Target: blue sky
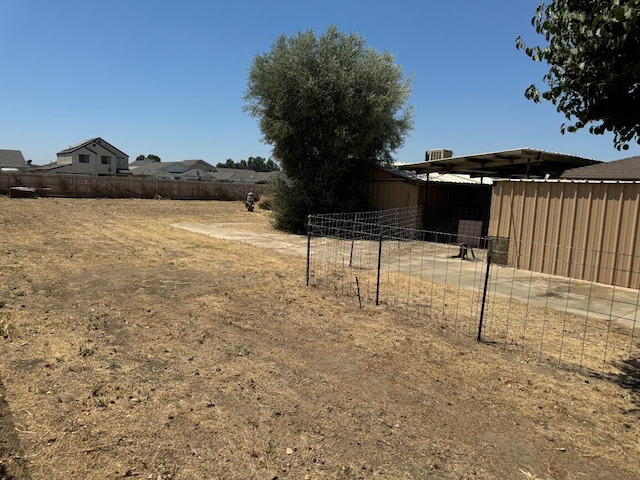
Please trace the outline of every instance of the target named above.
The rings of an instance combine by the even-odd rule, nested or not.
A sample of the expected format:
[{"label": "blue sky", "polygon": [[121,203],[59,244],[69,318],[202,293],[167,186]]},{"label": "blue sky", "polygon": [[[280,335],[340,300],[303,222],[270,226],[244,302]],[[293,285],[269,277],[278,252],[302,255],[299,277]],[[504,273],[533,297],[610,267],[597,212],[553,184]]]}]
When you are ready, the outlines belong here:
[{"label": "blue sky", "polygon": [[0,149],[17,149],[38,165],[54,161],[58,151],[88,138],[102,137],[134,158],[140,154],[157,154],[166,162],[201,158],[215,165],[230,158],[236,161],[253,156],[271,157],[271,146],[262,143],[257,121],[242,110],[249,68],[255,55],[267,52],[280,34],[290,36],[313,27],[319,36],[332,23],[345,33],[354,32],[365,38],[368,46],[393,53],[406,75],[414,74],[411,103],[415,108],[415,127],[394,157],[403,164],[423,161],[426,149],[447,148],[460,155],[528,147],[610,161],[640,154],[638,144],[624,153],[613,148],[612,136],[592,136],[586,131],[562,136],[559,129],[565,118],[550,104],[536,104],[524,98],[523,92],[530,83],[540,84],[547,69],[514,48],[518,34],[533,45],[540,40],[529,23],[539,2],[535,0],[425,0],[325,0],[321,2],[290,0],[219,2],[199,0],[0,0]]}]

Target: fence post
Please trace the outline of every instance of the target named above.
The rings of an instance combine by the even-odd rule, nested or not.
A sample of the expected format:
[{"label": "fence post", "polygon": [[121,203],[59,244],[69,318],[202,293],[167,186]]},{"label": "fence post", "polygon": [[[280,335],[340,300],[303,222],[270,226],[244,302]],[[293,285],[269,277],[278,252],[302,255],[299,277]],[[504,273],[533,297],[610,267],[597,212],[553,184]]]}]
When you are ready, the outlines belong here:
[{"label": "fence post", "polygon": [[353,237],[352,239],[350,251],[350,254],[349,267],[352,267],[353,265],[353,256],[355,239]]},{"label": "fence post", "polygon": [[489,278],[491,262],[491,255],[492,245],[487,250],[487,264],[483,292],[482,302],[479,323],[477,341],[480,342],[482,337],[482,329],[486,302],[486,298],[489,282]]},{"label": "fence post", "polygon": [[312,226],[311,219],[311,215],[308,215],[307,230],[307,254],[306,277],[306,285],[309,286],[310,282],[310,260],[311,244]]},{"label": "fence post", "polygon": [[352,237],[350,253],[349,267],[352,267],[353,263],[353,257],[355,241],[356,236],[355,232],[357,227],[358,213],[355,213],[354,217],[351,222],[352,226],[352,227],[350,232]]},{"label": "fence post", "polygon": [[382,253],[383,233],[383,229],[381,225],[380,230],[379,238],[378,259],[377,271],[376,290],[376,305],[379,305],[380,277],[381,273],[381,259]]}]

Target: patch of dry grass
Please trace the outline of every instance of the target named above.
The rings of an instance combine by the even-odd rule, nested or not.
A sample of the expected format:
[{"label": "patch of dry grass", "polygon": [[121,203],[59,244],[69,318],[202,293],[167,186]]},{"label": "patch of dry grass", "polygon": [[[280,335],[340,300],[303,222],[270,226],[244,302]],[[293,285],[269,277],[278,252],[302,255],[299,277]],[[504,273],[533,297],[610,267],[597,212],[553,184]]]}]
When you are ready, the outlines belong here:
[{"label": "patch of dry grass", "polygon": [[0,478],[239,478],[485,478],[600,479],[640,477],[640,468],[634,460],[639,448],[637,389],[513,358],[514,354],[426,327],[423,320],[399,314],[392,308],[359,305],[324,288],[305,286],[305,260],[237,242],[216,239],[171,227],[175,224],[239,223],[238,228],[269,232],[267,211],[246,212],[242,203],[130,200],[0,199],[0,301],[0,323],[7,334],[0,337],[0,411],[1,417]]}]

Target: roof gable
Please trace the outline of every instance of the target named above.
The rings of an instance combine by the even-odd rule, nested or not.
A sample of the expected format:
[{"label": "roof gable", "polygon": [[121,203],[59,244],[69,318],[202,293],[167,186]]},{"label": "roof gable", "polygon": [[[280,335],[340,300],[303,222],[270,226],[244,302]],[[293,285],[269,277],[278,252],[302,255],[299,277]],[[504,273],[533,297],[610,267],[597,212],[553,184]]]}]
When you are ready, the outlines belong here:
[{"label": "roof gable", "polygon": [[27,168],[28,166],[25,160],[23,155],[20,150],[0,150],[0,167],[19,168]]},{"label": "roof gable", "polygon": [[197,169],[210,172],[215,172],[216,168],[207,162],[203,160],[199,159],[193,160],[183,160],[181,163],[187,166],[192,169]]},{"label": "roof gable", "polygon": [[640,180],[640,155],[619,160],[571,169],[564,172],[560,178],[571,179],[600,180]]},{"label": "roof gable", "polygon": [[89,139],[79,143],[71,146],[57,153],[57,156],[65,155],[70,154],[84,147],[94,146],[94,144],[98,144],[109,151],[115,155],[119,157],[128,157],[128,155],[115,147],[100,137]]}]

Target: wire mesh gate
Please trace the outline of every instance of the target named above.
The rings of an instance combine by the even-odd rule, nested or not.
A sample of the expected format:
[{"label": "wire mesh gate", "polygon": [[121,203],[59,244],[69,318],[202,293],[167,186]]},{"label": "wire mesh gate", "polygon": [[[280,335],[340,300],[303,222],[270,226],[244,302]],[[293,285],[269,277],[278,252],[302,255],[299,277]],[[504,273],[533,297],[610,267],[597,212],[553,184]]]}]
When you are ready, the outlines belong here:
[{"label": "wire mesh gate", "polygon": [[416,227],[422,223],[422,209],[418,207],[383,211],[308,216],[307,284],[333,290],[339,295],[350,297],[362,308],[372,305],[385,305],[429,326],[467,336],[520,352],[523,357],[596,373],[623,374],[637,367],[640,356],[640,346],[636,331],[636,318],[640,296],[640,291],[510,268],[491,261],[502,253],[495,239],[422,230]]}]

